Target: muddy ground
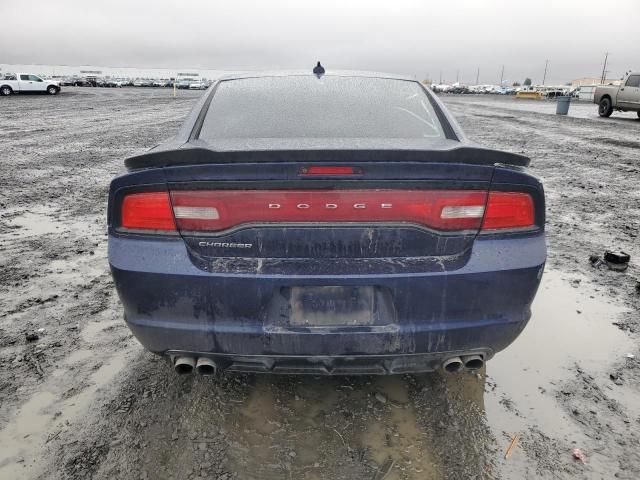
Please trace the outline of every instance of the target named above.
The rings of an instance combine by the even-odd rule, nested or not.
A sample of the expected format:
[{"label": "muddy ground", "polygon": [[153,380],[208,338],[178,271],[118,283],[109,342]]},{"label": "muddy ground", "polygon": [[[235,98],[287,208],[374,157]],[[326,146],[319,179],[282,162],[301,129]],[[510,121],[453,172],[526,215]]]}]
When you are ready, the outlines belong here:
[{"label": "muddy ground", "polygon": [[[533,171],[543,179],[547,190],[549,261],[530,324],[519,339],[476,374],[341,378],[319,378],[240,375],[220,378],[177,377],[162,360],[142,350],[121,320],[121,312],[106,261],[105,209],[108,181],[123,168],[124,157],[146,150],[174,132],[201,92],[180,91],[177,100],[161,89],[67,89],[59,96],[0,97],[0,479],[327,479],[640,478],[640,358],[638,350],[640,295],[636,290],[640,257],[640,121],[630,114],[598,119],[594,105],[572,105],[569,118],[554,116],[554,104],[486,96],[443,97],[470,136],[481,143],[530,155]],[[632,255],[632,265],[625,274],[591,267],[588,257],[607,248],[623,249]],[[585,463],[572,457],[574,447],[586,455]],[[515,435],[519,437],[507,460],[504,454]]]}]

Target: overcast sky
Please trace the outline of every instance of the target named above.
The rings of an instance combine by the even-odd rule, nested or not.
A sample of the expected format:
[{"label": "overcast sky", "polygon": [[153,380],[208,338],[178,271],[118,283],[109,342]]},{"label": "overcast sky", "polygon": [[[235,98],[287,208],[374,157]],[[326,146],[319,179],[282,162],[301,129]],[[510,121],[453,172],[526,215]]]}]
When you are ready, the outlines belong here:
[{"label": "overcast sky", "polygon": [[246,69],[311,68],[318,58],[329,68],[372,70],[411,74],[421,79],[429,77],[438,82],[441,71],[444,82],[454,82],[458,73],[461,81],[475,83],[476,69],[480,67],[480,83],[498,83],[503,63],[505,79],[522,81],[528,75],[536,84],[542,80],[546,58],[550,61],[546,83],[563,83],[579,77],[600,75],[605,52],[609,52],[609,76],[616,79],[628,69],[640,69],[640,0],[540,0],[536,1],[480,0],[386,0],[299,0],[295,1],[267,0],[170,0],[107,0],[102,2],[82,0],[0,0],[0,60],[10,64],[46,64],[188,69],[193,68],[226,70]]}]

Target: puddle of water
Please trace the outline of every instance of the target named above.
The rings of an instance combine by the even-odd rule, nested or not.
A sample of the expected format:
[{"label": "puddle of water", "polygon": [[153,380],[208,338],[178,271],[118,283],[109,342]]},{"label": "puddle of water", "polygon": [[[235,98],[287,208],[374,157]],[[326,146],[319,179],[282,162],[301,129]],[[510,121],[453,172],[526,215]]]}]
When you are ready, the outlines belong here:
[{"label": "puddle of water", "polygon": [[[499,443],[506,447],[508,442],[502,432],[512,435],[518,432],[524,432],[528,427],[537,426],[546,434],[572,442],[584,443],[589,441],[555,399],[555,393],[564,380],[573,378],[577,361],[585,371],[592,373],[604,372],[616,359],[622,358],[633,346],[628,336],[611,324],[624,309],[599,300],[597,294],[583,277],[578,288],[574,288],[559,272],[549,271],[544,274],[543,281],[533,306],[533,316],[520,337],[509,347],[495,356],[487,365],[487,374],[490,381],[495,381],[497,387],[484,395],[487,417]],[[509,460],[509,472],[516,472],[522,465],[523,459],[514,454]],[[606,465],[600,465],[599,469],[606,471]]]},{"label": "puddle of water", "polygon": [[8,225],[19,228],[11,231],[11,235],[22,237],[65,233],[73,231],[84,236],[94,236],[104,229],[101,218],[98,216],[87,217],[84,221],[73,221],[62,217],[58,211],[52,207],[42,205],[34,207],[27,211],[12,210],[10,213],[14,214],[19,212],[19,214],[12,218],[7,220]]},{"label": "puddle of water", "polygon": [[0,478],[21,478],[28,466],[24,463],[16,463],[19,456],[25,452],[34,450],[42,440],[43,432],[47,430],[47,426],[51,419],[51,414],[45,412],[55,401],[58,396],[49,392],[40,392],[32,397],[29,401],[25,403],[8,425],[0,434],[0,443],[3,447],[0,451]]},{"label": "puddle of water", "polygon": [[10,222],[10,225],[20,227],[19,234],[22,236],[30,236],[57,233],[64,231],[64,228],[59,224],[46,216],[34,213],[26,213],[18,217],[17,217]]},{"label": "puddle of water", "polygon": [[[378,472],[376,477],[388,480],[442,478],[428,444],[427,433],[421,426],[409,397],[409,384],[404,376],[350,379],[301,377],[293,379],[264,376],[257,376],[246,401],[227,417],[227,431],[231,432],[235,440],[228,452],[233,470],[240,478],[262,479],[298,478],[307,480],[324,478],[336,468],[348,479],[351,474],[347,468],[359,468],[357,464],[347,467],[338,460],[343,454],[363,455],[362,462],[372,460],[387,473]],[[386,400],[384,405],[374,398],[375,393],[383,395]],[[362,428],[356,428],[364,419]]]},{"label": "puddle of water", "polygon": [[[98,390],[112,381],[115,377],[125,366],[127,360],[125,355],[116,355],[90,375],[88,379],[89,385],[78,394],[60,401],[60,394],[55,394],[49,391],[42,391],[37,393],[19,409],[5,428],[0,433],[0,445],[4,445],[0,453],[0,477],[15,480],[33,478],[38,474],[43,465],[38,463],[42,457],[42,451],[48,436],[54,434],[63,429],[66,422],[73,424],[88,407],[94,399]],[[72,373],[68,370],[67,375]]]},{"label": "puddle of water", "polygon": [[8,221],[9,225],[20,228],[13,233],[23,236],[28,236],[41,235],[55,233],[59,233],[65,230],[64,226],[53,218],[54,209],[44,206],[40,206],[32,209],[31,211],[25,212],[20,215],[15,217]]},{"label": "puddle of water", "polygon": [[[338,434],[322,425],[322,418],[325,411],[330,411],[337,398],[334,379],[324,379],[320,380],[303,378],[289,381],[285,378],[270,377],[261,375],[255,377],[255,383],[246,401],[229,417],[227,430],[233,433],[237,441],[229,451],[233,470],[243,478],[256,480],[290,478],[294,470],[298,476],[293,478],[310,479],[319,478],[317,465],[322,462],[321,453],[318,448],[327,438],[332,444],[341,446]],[[278,395],[282,393],[282,382],[287,385],[287,397],[282,405],[278,400]],[[279,410],[285,405],[293,414],[283,417]],[[289,456],[290,451],[295,452],[295,457]],[[321,396],[317,389],[323,390]]]},{"label": "puddle of water", "polygon": [[[442,476],[433,460],[430,450],[426,447],[425,432],[420,428],[413,405],[409,402],[407,381],[402,377],[376,377],[373,385],[375,390],[383,394],[391,406],[391,415],[380,419],[373,417],[369,423],[367,430],[363,433],[361,441],[362,445],[369,449],[370,454],[377,465],[381,466],[380,478],[387,480],[438,478]],[[394,469],[392,465],[403,465],[404,471]],[[386,468],[390,468],[387,474],[383,472]]]},{"label": "puddle of water", "polygon": [[586,368],[599,370],[605,365],[618,358],[622,358],[633,344],[628,336],[612,324],[625,309],[598,299],[603,294],[594,291],[585,278],[579,278],[579,286],[575,288],[557,272],[551,271],[544,274],[542,284],[533,306],[533,316],[523,333],[507,350],[496,355],[502,370],[515,366],[516,370],[525,369],[542,374],[547,378],[560,376],[577,361]]}]

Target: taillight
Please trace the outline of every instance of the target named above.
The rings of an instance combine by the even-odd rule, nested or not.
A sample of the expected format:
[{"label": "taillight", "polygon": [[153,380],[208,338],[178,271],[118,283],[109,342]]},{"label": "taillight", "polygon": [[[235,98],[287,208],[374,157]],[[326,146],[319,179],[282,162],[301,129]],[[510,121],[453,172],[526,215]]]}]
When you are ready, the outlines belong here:
[{"label": "taillight", "polygon": [[535,207],[530,195],[518,192],[492,192],[464,190],[222,190],[218,191],[175,191],[170,194],[166,192],[150,192],[127,194],[122,201],[120,226],[126,229],[165,232],[185,231],[202,232],[217,232],[248,224],[261,224],[316,223],[325,224],[348,223],[410,223],[441,231],[502,231],[535,226]]},{"label": "taillight", "polygon": [[128,229],[137,230],[170,231],[176,231],[176,227],[172,210],[169,194],[166,192],[149,192],[145,193],[139,193],[129,194],[124,197],[121,208],[121,226]]},{"label": "taillight", "polygon": [[483,191],[407,190],[284,190],[238,191],[227,190],[223,191],[172,191],[172,198],[178,229],[185,231],[201,231],[216,232],[247,224],[298,223],[411,223],[442,231],[478,230],[481,226],[487,194]]},{"label": "taillight", "polygon": [[535,210],[533,200],[531,196],[525,193],[509,192],[490,192],[488,199],[482,227],[482,231],[493,230],[516,229],[530,227],[535,226]]}]

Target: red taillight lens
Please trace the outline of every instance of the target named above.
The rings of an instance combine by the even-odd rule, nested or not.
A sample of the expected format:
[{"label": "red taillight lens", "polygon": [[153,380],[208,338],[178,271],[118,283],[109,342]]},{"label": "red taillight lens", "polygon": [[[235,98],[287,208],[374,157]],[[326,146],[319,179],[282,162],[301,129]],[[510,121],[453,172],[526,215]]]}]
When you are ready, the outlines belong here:
[{"label": "red taillight lens", "polygon": [[147,193],[138,193],[126,195],[123,200],[121,211],[121,226],[128,229],[145,230],[170,231],[176,231],[176,227],[173,216],[169,194],[166,192],[151,192]]},{"label": "red taillight lens", "polygon": [[491,230],[513,229],[530,227],[535,225],[535,211],[533,201],[530,195],[525,193],[503,192],[490,192],[489,195],[484,220],[482,226],[482,231]]},{"label": "red taillight lens", "polygon": [[404,190],[292,190],[230,191],[175,191],[171,193],[178,228],[187,231],[221,231],[245,224],[278,223],[378,223],[412,223],[439,230],[478,230],[481,225],[487,193],[483,191]]},{"label": "red taillight lens", "polygon": [[495,231],[531,227],[535,225],[535,210],[532,197],[526,193],[512,192],[489,192],[461,190],[284,190],[243,191],[226,190],[222,191],[176,191],[171,193],[171,199],[168,192],[150,192],[130,194],[123,198],[121,213],[121,226],[126,229],[171,232],[178,230],[216,232],[247,224],[300,223],[411,223],[442,231],[461,231],[470,230]]}]

